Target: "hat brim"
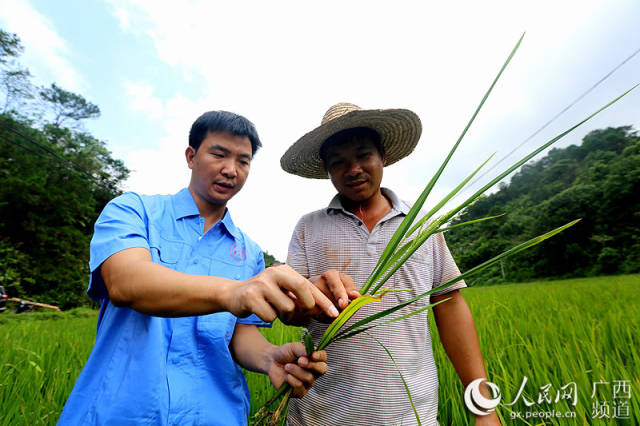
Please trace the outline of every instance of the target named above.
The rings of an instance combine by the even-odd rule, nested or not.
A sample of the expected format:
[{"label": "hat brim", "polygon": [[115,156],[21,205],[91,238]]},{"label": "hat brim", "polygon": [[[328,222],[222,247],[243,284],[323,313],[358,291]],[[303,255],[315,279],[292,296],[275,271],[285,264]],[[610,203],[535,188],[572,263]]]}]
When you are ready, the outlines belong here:
[{"label": "hat brim", "polygon": [[422,129],[421,122],[418,116],[410,110],[402,109],[387,109],[383,110],[357,110],[349,112],[320,126],[303,136],[287,150],[280,160],[281,166],[287,172],[306,178],[328,179],[320,154],[320,147],[329,137],[345,129],[360,127],[367,127],[379,132],[386,155],[386,165],[393,164],[411,153],[419,141]]}]

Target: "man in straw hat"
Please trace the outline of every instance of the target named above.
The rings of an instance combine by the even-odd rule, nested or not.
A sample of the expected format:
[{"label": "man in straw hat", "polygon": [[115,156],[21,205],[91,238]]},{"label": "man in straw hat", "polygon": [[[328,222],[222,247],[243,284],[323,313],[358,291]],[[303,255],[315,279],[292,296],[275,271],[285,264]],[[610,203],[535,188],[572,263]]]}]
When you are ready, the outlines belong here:
[{"label": "man in straw hat", "polygon": [[[287,172],[308,178],[323,179],[329,178],[338,192],[327,207],[303,216],[296,226],[290,243],[287,263],[302,275],[310,277],[331,268],[344,271],[359,285],[364,283],[391,237],[410,209],[392,190],[381,187],[384,166],[397,162],[412,152],[420,138],[421,124],[417,114],[405,109],[363,110],[354,104],[342,103],[331,107],[326,113],[320,126],[306,134],[290,147],[281,159],[281,166]],[[410,425],[417,422],[398,373],[382,347],[370,337],[362,333],[348,340],[337,342],[326,349],[331,362],[329,371],[302,400],[291,401],[287,422],[294,425]],[[437,425],[438,383],[426,311],[418,315],[371,330],[372,334],[384,343],[393,355],[411,392],[415,406],[423,424]],[[475,379],[487,377],[471,312],[459,290],[467,285],[460,281],[419,301],[419,308],[446,298],[452,298],[433,309],[441,340],[464,386]],[[426,241],[388,282],[396,288],[410,288],[420,294],[460,274],[441,233]],[[359,319],[395,305],[411,297],[408,293],[396,292],[386,295],[380,304],[368,304],[354,316]],[[315,341],[319,341],[327,326],[314,321],[308,327]],[[478,416],[475,424],[500,424],[495,412],[487,416]],[[349,302],[341,297],[336,302],[342,309]]]},{"label": "man in straw hat", "polygon": [[58,421],[60,425],[128,424],[166,424],[247,425],[249,409],[249,393],[240,366],[267,374],[276,388],[288,381],[296,397],[301,397],[313,383],[314,376],[326,372],[326,353],[320,351],[307,358],[304,346],[299,342],[276,346],[266,341],[257,328],[278,317],[286,321],[296,310],[311,311],[321,310],[330,317],[338,316],[337,308],[312,283],[286,265],[265,269],[263,254],[259,246],[235,225],[227,208],[228,201],[241,190],[248,176],[253,156],[261,145],[254,125],[242,116],[224,111],[210,111],[199,117],[192,125],[185,154],[191,177],[188,187],[173,195],[144,195],[128,192],[109,202],[97,220],[90,248],[90,267],[89,296],[101,302],[95,345]]}]

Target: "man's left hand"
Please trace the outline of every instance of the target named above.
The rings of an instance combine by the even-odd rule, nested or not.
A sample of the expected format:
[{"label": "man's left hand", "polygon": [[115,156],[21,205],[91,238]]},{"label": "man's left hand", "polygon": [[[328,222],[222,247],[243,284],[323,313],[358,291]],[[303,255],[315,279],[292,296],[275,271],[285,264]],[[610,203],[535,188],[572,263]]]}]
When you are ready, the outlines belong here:
[{"label": "man's left hand", "polygon": [[311,360],[307,357],[305,348],[303,344],[299,342],[285,344],[275,348],[271,354],[271,366],[268,370],[268,375],[274,387],[279,388],[283,385],[285,381],[293,388],[292,397],[297,398],[302,398],[315,382],[315,378],[327,372],[328,368],[326,361],[328,356],[325,351],[314,351],[311,356]]}]

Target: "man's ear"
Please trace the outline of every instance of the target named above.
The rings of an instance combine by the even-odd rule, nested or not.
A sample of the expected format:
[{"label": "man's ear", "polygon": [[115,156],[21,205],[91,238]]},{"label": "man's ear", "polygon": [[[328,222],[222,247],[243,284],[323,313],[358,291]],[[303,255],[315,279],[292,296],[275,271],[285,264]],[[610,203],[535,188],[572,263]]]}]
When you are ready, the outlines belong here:
[{"label": "man's ear", "polygon": [[193,159],[196,155],[196,151],[193,147],[189,146],[188,146],[185,151],[185,157],[189,168],[192,169],[193,165]]}]

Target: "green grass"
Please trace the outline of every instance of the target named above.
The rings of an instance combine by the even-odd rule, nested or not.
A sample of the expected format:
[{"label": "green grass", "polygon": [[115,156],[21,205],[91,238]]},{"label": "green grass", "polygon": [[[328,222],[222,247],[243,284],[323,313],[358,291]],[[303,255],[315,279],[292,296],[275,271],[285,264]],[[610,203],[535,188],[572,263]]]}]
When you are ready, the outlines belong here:
[{"label": "green grass", "polygon": [[[521,399],[512,407],[498,406],[504,424],[562,424],[638,424],[640,419],[640,275],[617,276],[472,288],[463,291],[474,315],[490,379],[501,388],[504,403],[513,401],[524,375],[529,378],[524,392],[528,400],[536,400],[541,386],[551,383],[553,397],[559,387],[571,382],[577,383],[578,403],[574,409],[563,400],[556,403],[526,407]],[[90,351],[95,335],[96,311],[75,310],[64,313],[35,313],[16,315],[5,313],[0,316],[0,425],[26,425],[55,424],[64,403]],[[439,421],[444,425],[459,425],[472,424],[462,402],[462,387],[433,330],[436,362],[439,366],[440,388]],[[599,381],[630,380],[632,397],[628,401],[631,420],[594,419],[592,415],[591,383]],[[253,409],[257,408],[273,393],[268,379],[260,374],[247,373]],[[511,419],[510,410],[530,413],[544,411],[568,412],[571,407],[577,418],[545,420],[538,419],[518,420]],[[299,329],[277,325],[263,331],[269,340],[276,343],[299,340]],[[599,387],[597,398],[612,405],[611,386]]]},{"label": "green grass", "polygon": [[[483,287],[467,289],[463,293],[473,313],[490,380],[500,387],[504,403],[513,401],[525,375],[528,379],[525,394],[530,401],[537,400],[541,386],[552,383],[551,393],[555,397],[558,388],[572,382],[576,382],[578,394],[575,419],[528,420],[529,424],[637,424],[640,419],[640,356],[640,275],[617,276]],[[627,380],[631,382],[630,416],[632,420],[594,419],[592,415],[592,383],[598,381],[611,382],[615,380]],[[440,400],[442,424],[467,425],[467,414],[461,401],[462,387],[440,344],[436,343],[435,354],[441,385]],[[564,413],[571,410],[565,401],[528,407],[520,400],[510,409],[523,412],[558,411]],[[503,404],[498,408],[505,424],[528,424],[522,420],[512,420],[510,411]],[[612,388],[599,386],[597,398],[612,404]]]},{"label": "green grass", "polygon": [[88,357],[95,338],[97,312],[85,310],[75,310],[68,313],[44,312],[21,314],[2,313],[0,323],[0,420],[1,425],[48,425],[56,423],[67,397],[70,392],[81,369]]}]

